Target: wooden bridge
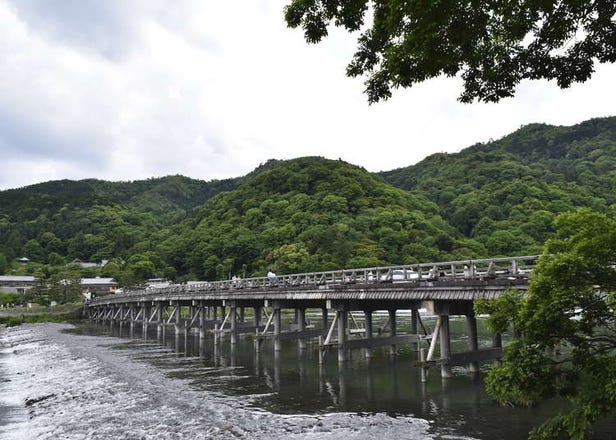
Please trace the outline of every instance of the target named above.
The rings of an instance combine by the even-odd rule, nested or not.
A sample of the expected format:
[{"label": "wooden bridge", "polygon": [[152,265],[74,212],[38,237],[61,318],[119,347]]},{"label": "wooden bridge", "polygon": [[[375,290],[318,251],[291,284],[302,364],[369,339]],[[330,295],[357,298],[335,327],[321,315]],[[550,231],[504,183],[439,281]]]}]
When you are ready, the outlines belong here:
[{"label": "wooden bridge", "polygon": [[[93,299],[88,306],[90,318],[96,322],[142,324],[145,332],[151,324],[161,333],[169,326],[173,327],[177,335],[195,330],[203,339],[208,331],[214,333],[216,344],[221,336],[229,334],[233,345],[241,334],[253,333],[256,350],[260,350],[262,341],[267,338],[273,339],[274,350],[279,351],[283,340],[298,340],[301,349],[305,349],[307,339],[319,339],[320,361],[324,360],[330,348],[337,348],[338,361],[347,361],[349,350],[362,349],[367,357],[371,356],[372,348],[410,344],[419,350],[423,376],[430,365],[440,365],[443,378],[451,376],[451,366],[468,364],[471,371],[478,371],[480,361],[499,358],[502,354],[501,335],[494,335],[493,347],[478,349],[477,325],[472,303],[477,299],[491,299],[510,289],[526,290],[537,256],[515,257],[431,263],[411,265],[365,268],[240,279],[206,282],[194,282],[162,288],[133,289]],[[449,316],[466,316],[469,350],[452,354],[449,328]],[[411,311],[411,331],[400,335],[397,323],[397,311]],[[373,314],[377,311],[387,311],[388,319],[380,335],[374,335]],[[422,322],[419,309],[425,309],[437,317],[434,329],[428,333]],[[305,312],[310,309],[320,310],[320,322],[308,326]],[[283,314],[285,310],[294,312],[292,323],[283,324]],[[251,323],[247,318],[246,309],[252,309]],[[440,347],[436,358],[437,342]]]}]

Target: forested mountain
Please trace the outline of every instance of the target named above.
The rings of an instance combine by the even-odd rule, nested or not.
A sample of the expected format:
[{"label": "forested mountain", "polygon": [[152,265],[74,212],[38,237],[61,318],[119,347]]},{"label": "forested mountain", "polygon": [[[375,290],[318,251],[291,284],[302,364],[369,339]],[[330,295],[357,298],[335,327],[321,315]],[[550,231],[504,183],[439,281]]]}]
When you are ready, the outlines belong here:
[{"label": "forested mountain", "polygon": [[127,261],[135,252],[154,251],[156,238],[166,226],[179,222],[196,206],[200,205],[217,193],[233,189],[239,184],[239,179],[205,182],[180,176],[170,176],[161,178],[130,182],[110,182],[95,180],[71,181],[67,180],[47,182],[18,189],[0,191],[0,273],[4,272],[2,261],[26,256],[34,262],[57,266],[73,260],[92,261],[115,258]]},{"label": "forested mountain", "polygon": [[482,247],[467,240],[441,218],[438,207],[427,199],[393,187],[363,169],[341,162],[312,157],[286,161],[270,161],[244,178],[237,190],[220,194],[195,211],[195,215],[171,230],[162,246],[168,259],[179,271],[210,279],[234,272],[241,275],[263,274],[269,266],[283,273],[381,265],[389,263],[405,263],[484,254]]},{"label": "forested mountain", "polygon": [[[75,258],[85,261],[112,260],[99,274],[114,277],[126,285],[154,276],[165,276],[179,280],[220,278],[235,274],[244,276],[263,274],[269,267],[281,273],[490,256],[536,253],[554,232],[552,221],[557,214],[584,206],[612,214],[616,200],[616,118],[602,118],[565,128],[538,124],[528,125],[497,141],[472,146],[456,154],[436,154],[411,167],[375,174],[344,162],[312,157],[283,161],[271,160],[242,178],[208,182],[175,176],[131,182],[109,182],[94,180],[51,182],[0,192],[0,272],[25,272],[51,276]],[[24,255],[35,263],[22,268],[8,263]]]},{"label": "forested mountain", "polygon": [[616,117],[590,120],[571,127],[557,127],[540,124],[528,125],[499,140],[485,144],[477,144],[456,154],[434,154],[414,166],[379,173],[385,180],[395,186],[426,197],[439,205],[443,217],[462,234],[485,245],[489,255],[524,252],[532,250],[549,238],[553,232],[551,223],[556,214],[582,207],[587,207],[603,212],[613,209],[616,202]]}]

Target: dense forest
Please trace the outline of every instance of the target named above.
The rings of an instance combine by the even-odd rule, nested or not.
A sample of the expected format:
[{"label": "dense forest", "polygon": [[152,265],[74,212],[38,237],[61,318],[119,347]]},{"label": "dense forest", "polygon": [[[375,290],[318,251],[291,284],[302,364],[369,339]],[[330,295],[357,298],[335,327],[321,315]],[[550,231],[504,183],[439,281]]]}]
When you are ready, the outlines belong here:
[{"label": "dense forest", "polygon": [[[271,160],[241,178],[207,182],[176,176],[130,182],[110,182],[95,180],[49,182],[0,192],[0,274],[31,274],[52,279],[72,270],[78,276],[112,276],[125,286],[153,277],[166,277],[177,281],[261,275],[270,268],[281,273],[507,255],[539,253],[546,240],[554,235],[553,220],[558,214],[584,207],[613,216],[616,200],[616,118],[600,118],[567,128],[538,124],[528,125],[497,141],[474,145],[455,154],[434,154],[414,166],[375,174],[345,162],[309,157],[285,161]],[[69,264],[77,259],[83,261],[110,260],[102,269],[84,268]],[[32,262],[25,266],[17,265],[16,259],[25,256]]]}]

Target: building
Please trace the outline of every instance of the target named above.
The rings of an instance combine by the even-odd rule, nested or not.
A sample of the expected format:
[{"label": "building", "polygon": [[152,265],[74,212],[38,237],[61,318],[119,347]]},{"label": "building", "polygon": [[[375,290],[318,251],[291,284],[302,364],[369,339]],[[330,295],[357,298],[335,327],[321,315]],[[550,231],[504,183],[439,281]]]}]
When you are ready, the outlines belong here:
[{"label": "building", "polygon": [[[94,277],[96,278],[81,278],[79,282],[82,292],[85,298],[90,299],[94,296],[105,295],[115,293],[118,288],[118,283],[112,278]],[[59,284],[67,285],[72,282],[69,280],[60,280]]]},{"label": "building", "polygon": [[79,259],[74,259],[70,264],[74,264],[79,266],[82,268],[98,268],[103,267],[107,264],[109,260],[104,259],[99,262],[84,262]]},{"label": "building", "polygon": [[107,278],[97,277],[95,278],[82,278],[80,283],[83,291],[88,293],[96,295],[103,295],[115,293],[115,292],[118,287],[118,283],[112,278]]},{"label": "building", "polygon": [[0,276],[0,292],[9,293],[16,293],[23,294],[27,290],[33,287],[38,280],[36,277],[30,276],[2,275],[4,276]]}]

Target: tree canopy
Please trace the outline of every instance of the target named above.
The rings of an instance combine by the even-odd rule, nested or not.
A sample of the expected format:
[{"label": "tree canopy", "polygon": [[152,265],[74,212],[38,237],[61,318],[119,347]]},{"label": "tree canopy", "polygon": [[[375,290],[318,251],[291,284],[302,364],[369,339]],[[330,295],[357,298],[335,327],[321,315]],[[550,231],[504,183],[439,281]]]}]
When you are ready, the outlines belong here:
[{"label": "tree canopy", "polygon": [[459,98],[463,102],[479,101],[494,102],[514,94],[516,85],[523,79],[554,79],[561,88],[567,88],[574,82],[584,82],[592,76],[595,63],[616,62],[616,3],[611,0],[403,0],[293,0],[285,9],[285,18],[289,27],[302,27],[307,42],[316,43],[328,34],[328,25],[333,24],[352,32],[360,31],[357,50],[347,68],[347,76],[367,76],[365,92],[370,103],[389,98],[393,89],[410,87],[415,84],[441,75],[452,77],[460,74],[465,87]]},{"label": "tree canopy", "polygon": [[494,331],[503,332],[512,326],[520,336],[506,345],[503,361],[489,371],[486,381],[488,393],[500,402],[516,405],[531,405],[545,399],[556,396],[568,398],[572,403],[570,412],[550,419],[531,434],[531,440],[562,438],[583,439],[598,419],[616,414],[616,219],[588,210],[560,215],[557,220],[558,236],[548,242],[545,253],[534,270],[527,297],[512,293],[492,302],[478,303],[478,311],[491,313],[488,323]]}]

